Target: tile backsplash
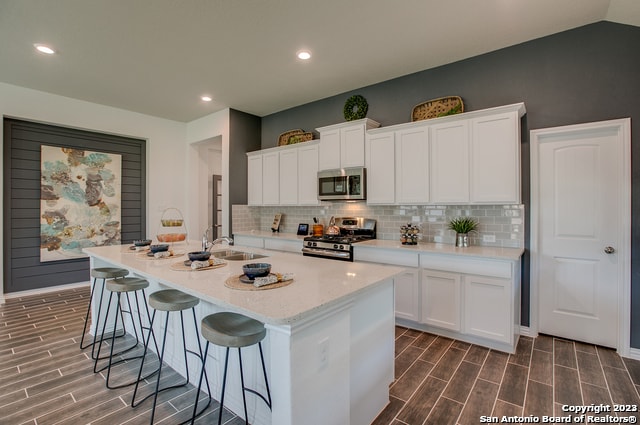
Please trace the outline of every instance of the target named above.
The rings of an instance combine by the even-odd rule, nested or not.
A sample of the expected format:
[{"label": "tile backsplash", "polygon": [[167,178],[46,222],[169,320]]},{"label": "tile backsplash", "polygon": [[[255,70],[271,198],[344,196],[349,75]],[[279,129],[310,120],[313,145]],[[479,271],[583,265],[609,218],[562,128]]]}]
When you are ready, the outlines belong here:
[{"label": "tile backsplash", "polygon": [[447,223],[452,217],[465,216],[472,217],[479,222],[478,231],[470,235],[470,243],[474,245],[524,248],[524,205],[460,205],[438,206],[429,205],[409,206],[369,206],[362,202],[354,203],[338,202],[332,203],[324,202],[318,206],[279,206],[275,207],[238,205],[232,205],[233,232],[256,230],[269,231],[276,213],[283,213],[280,228],[281,232],[296,233],[299,223],[313,224],[313,217],[317,217],[320,223],[326,226],[331,217],[360,216],[377,219],[377,238],[385,240],[399,240],[400,226],[408,224],[417,225],[421,228],[419,242],[439,242],[453,244],[455,240],[455,232],[447,229]]}]

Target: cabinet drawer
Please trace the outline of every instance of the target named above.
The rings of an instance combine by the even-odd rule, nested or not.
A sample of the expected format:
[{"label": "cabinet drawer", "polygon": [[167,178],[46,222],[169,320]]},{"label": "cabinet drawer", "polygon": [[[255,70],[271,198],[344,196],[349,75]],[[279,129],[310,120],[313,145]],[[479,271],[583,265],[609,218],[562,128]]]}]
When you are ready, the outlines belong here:
[{"label": "cabinet drawer", "polygon": [[266,238],[264,241],[264,248],[267,249],[297,253],[301,253],[303,245],[302,241],[298,240],[282,240]]},{"label": "cabinet drawer", "polygon": [[429,269],[446,271],[467,274],[471,274],[511,279],[513,274],[513,266],[512,262],[486,259],[466,258],[459,256],[447,256],[428,254],[420,254],[420,267]]},{"label": "cabinet drawer", "polygon": [[354,246],[354,261],[360,261],[373,262],[378,263],[410,267],[419,267],[419,258],[418,253],[402,252],[397,252],[400,250],[387,250]]},{"label": "cabinet drawer", "polygon": [[264,248],[264,239],[260,237],[256,237],[240,235],[236,235],[234,238],[234,244],[236,245],[243,246],[260,248]]}]

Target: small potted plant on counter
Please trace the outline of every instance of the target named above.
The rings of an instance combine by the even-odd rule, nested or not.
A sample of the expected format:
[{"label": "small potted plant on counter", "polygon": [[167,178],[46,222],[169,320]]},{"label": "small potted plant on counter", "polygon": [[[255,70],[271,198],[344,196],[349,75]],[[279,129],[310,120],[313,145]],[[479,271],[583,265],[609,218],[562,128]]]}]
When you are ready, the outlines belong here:
[{"label": "small potted plant on counter", "polygon": [[479,223],[472,218],[468,217],[457,217],[449,220],[448,228],[455,231],[456,235],[455,246],[458,247],[469,247],[469,233],[475,232]]}]

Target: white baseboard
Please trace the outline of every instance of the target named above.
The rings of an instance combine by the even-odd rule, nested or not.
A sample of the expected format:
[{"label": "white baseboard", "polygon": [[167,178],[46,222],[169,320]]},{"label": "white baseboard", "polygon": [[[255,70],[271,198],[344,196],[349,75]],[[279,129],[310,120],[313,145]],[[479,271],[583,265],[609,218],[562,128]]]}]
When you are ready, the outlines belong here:
[{"label": "white baseboard", "polygon": [[28,296],[44,294],[58,291],[68,289],[80,288],[81,287],[90,286],[91,282],[87,281],[85,282],[81,282],[68,284],[35,289],[8,293],[0,294],[0,304],[4,304],[6,299],[10,299],[23,297]]},{"label": "white baseboard", "polygon": [[640,349],[636,348],[629,348],[629,350],[628,354],[629,354],[628,358],[634,359],[636,360],[640,360]]},{"label": "white baseboard", "polygon": [[530,327],[521,325],[520,328],[520,335],[534,338],[538,336],[538,333],[533,331]]}]

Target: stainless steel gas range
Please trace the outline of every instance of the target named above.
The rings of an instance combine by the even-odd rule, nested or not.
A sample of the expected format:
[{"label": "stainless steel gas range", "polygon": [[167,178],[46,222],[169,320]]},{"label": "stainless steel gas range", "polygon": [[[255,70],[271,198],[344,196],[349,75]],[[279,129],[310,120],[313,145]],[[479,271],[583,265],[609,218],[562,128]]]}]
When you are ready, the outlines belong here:
[{"label": "stainless steel gas range", "polygon": [[375,239],[376,235],[376,220],[359,217],[344,217],[335,219],[335,224],[341,232],[337,235],[309,236],[304,238],[303,248],[302,249],[303,255],[348,261],[353,261],[353,244],[363,241]]}]

